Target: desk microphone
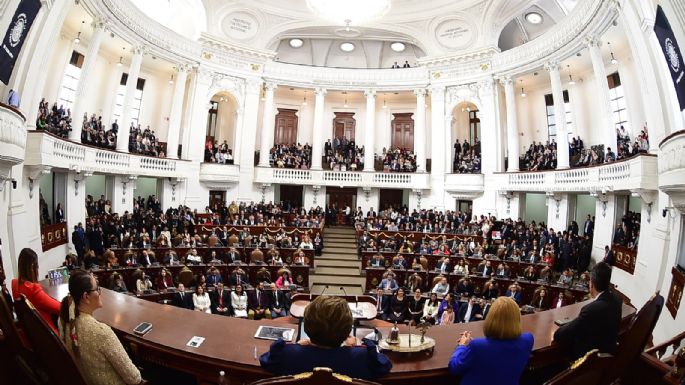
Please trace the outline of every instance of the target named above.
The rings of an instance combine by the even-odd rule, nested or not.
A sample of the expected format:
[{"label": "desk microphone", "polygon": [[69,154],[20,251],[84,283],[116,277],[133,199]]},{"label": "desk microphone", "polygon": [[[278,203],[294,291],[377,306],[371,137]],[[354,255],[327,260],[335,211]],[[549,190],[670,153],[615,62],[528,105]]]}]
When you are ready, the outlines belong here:
[{"label": "desk microphone", "polygon": [[[345,295],[347,298],[348,294],[346,292],[345,288],[342,286],[341,285],[340,289]],[[358,306],[358,300],[356,295],[355,297],[355,308],[359,307]]]},{"label": "desk microphone", "polygon": [[325,285],[324,289],[323,289],[319,295],[322,296],[329,287],[329,285]]}]

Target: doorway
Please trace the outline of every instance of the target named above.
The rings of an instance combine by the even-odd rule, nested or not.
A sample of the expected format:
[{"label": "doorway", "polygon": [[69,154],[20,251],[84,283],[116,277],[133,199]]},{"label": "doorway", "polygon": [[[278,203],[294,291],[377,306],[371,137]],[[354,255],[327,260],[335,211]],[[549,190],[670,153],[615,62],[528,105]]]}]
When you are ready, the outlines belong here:
[{"label": "doorway", "polygon": [[412,118],[413,113],[393,113],[393,119],[391,123],[391,130],[392,134],[391,139],[391,148],[393,149],[398,148],[407,149],[412,152],[414,148],[414,121]]},{"label": "doorway", "polygon": [[379,211],[384,210],[391,206],[396,209],[395,210],[399,211],[403,204],[403,190],[399,189],[380,189],[379,206],[380,204]]},{"label": "doorway", "polygon": [[298,110],[290,109],[278,108],[278,113],[275,118],[275,131],[274,144],[285,144],[289,145],[297,143],[298,116],[297,115]]},{"label": "doorway", "polygon": [[348,224],[345,219],[344,214],[344,209],[348,204],[353,213],[356,207],[357,192],[357,188],[346,188],[326,187],[326,205],[330,205],[334,208],[338,210],[337,223],[339,225],[343,225]]},{"label": "doorway", "polygon": [[279,188],[280,192],[279,197],[280,202],[284,204],[284,207],[303,207],[303,185],[280,185]]},{"label": "doorway", "polygon": [[339,138],[344,137],[351,141],[355,141],[355,131],[356,121],[354,118],[355,113],[351,112],[334,112],[335,116],[333,121],[334,129],[334,137]]},{"label": "doorway", "polygon": [[216,207],[214,206],[220,207],[224,206],[226,201],[225,200],[226,192],[221,190],[211,190],[209,193],[209,207],[211,208]]},{"label": "doorway", "polygon": [[463,200],[459,199],[457,200],[457,204],[456,206],[457,210],[463,213],[471,213],[472,209],[473,201],[471,200]]}]

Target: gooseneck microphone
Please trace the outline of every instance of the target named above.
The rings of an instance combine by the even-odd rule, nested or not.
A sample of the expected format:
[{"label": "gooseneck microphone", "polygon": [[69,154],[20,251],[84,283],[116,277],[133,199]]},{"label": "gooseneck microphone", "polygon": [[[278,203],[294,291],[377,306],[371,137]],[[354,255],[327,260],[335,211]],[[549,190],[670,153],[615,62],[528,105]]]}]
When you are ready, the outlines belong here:
[{"label": "gooseneck microphone", "polygon": [[329,287],[329,285],[325,285],[324,289],[323,289],[319,295],[322,296]]},{"label": "gooseneck microphone", "polygon": [[[343,292],[347,298],[348,295],[344,287],[342,286],[340,286],[340,290],[343,291]],[[358,298],[359,297],[355,296],[355,308],[359,307],[358,306]]]}]

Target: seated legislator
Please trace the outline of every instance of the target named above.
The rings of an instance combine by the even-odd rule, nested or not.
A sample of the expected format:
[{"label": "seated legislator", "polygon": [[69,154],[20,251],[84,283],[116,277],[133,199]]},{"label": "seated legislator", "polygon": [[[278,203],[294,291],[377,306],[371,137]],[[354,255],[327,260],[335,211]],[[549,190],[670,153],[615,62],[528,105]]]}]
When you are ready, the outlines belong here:
[{"label": "seated legislator", "polygon": [[264,318],[271,318],[270,307],[270,295],[264,291],[265,287],[264,282],[259,282],[257,287],[252,294],[248,299],[248,305],[249,309],[248,314],[248,318],[257,320]]},{"label": "seated legislator", "polygon": [[162,291],[164,291],[170,288],[174,288],[173,280],[171,275],[167,270],[166,268],[163,268],[160,273],[157,284],[157,290]]},{"label": "seated legislator", "polygon": [[[521,318],[519,306],[509,297],[498,297],[492,305],[483,327],[484,338],[472,339],[469,331],[463,332],[459,340],[448,366],[449,373],[460,377],[459,385],[488,385],[492,384],[503,385],[517,385],[521,376],[528,362],[532,350],[534,339],[531,333],[522,333],[521,326]],[[497,363],[497,369],[493,370],[493,363]]]},{"label": "seated legislator", "polygon": [[440,278],[430,292],[438,294],[438,296],[445,296],[448,292],[449,294],[449,284],[446,277],[444,277],[444,276]]},{"label": "seated legislator", "polygon": [[390,298],[388,313],[388,321],[393,322],[399,323],[403,323],[407,317],[408,306],[409,304],[409,300],[405,294],[405,289],[401,287],[396,291],[395,295]]},{"label": "seated legislator", "polygon": [[223,283],[218,283],[216,288],[210,295],[211,306],[211,310],[212,314],[226,315],[227,316],[231,315],[232,306],[230,302],[231,300],[231,296],[229,291],[225,289]]},{"label": "seated legislator", "polygon": [[414,290],[414,294],[409,300],[408,309],[408,316],[411,323],[415,325],[421,322],[421,318],[423,315],[424,304],[425,300],[422,296],[422,291],[418,288]]},{"label": "seated legislator", "polygon": [[142,272],[139,277],[136,281],[136,293],[138,294],[142,294],[148,291],[152,290],[153,286],[151,281],[149,277],[146,273]]},{"label": "seated legislator", "polygon": [[429,324],[435,324],[437,321],[437,316],[440,304],[440,302],[436,293],[431,293],[429,299],[425,301],[423,309],[423,314],[420,321],[431,323]]},{"label": "seated legislator", "polygon": [[248,298],[246,293],[242,285],[236,285],[234,290],[231,294],[231,305],[233,309],[233,313],[234,317],[243,318],[247,318],[248,316],[247,306],[248,302]]},{"label": "seated legislator", "polygon": [[140,372],[128,356],[121,343],[110,327],[98,321],[92,317],[92,313],[103,306],[97,281],[90,273],[82,270],[75,270],[71,272],[68,285],[70,293],[62,300],[60,312],[59,327],[61,339],[71,352],[89,385],[130,385],[143,383]]},{"label": "seated legislator", "polygon": [[122,276],[118,272],[114,272],[110,277],[109,283],[109,289],[115,291],[115,292],[124,293],[128,292],[128,290]]},{"label": "seated legislator", "polygon": [[45,293],[41,285],[37,283],[38,273],[38,258],[36,252],[29,248],[25,248],[21,250],[18,260],[18,278],[13,279],[11,283],[13,298],[15,300],[19,299],[22,294],[29,300],[38,311],[42,318],[57,332],[57,329],[52,320],[52,316],[58,316],[60,309],[60,303]]},{"label": "seated legislator", "polygon": [[173,294],[172,301],[172,305],[178,307],[187,309],[192,310],[194,309],[193,305],[193,301],[192,294],[185,292],[185,287],[183,283],[179,283],[177,288],[177,292]]},{"label": "seated legislator", "polygon": [[229,285],[232,286],[241,286],[247,284],[248,284],[248,278],[245,272],[245,271],[240,268],[236,268],[231,274],[229,278]]},{"label": "seated legislator", "polygon": [[457,317],[457,322],[462,323],[466,323],[481,320],[483,319],[481,306],[477,301],[475,297],[471,297],[468,302],[460,307]]},{"label": "seated legislator", "polygon": [[607,263],[599,262],[592,268],[590,282],[590,296],[595,299],[583,307],[577,318],[559,328],[554,335],[554,341],[565,347],[572,359],[579,358],[592,349],[598,349],[602,353],[608,353],[612,354],[616,351],[616,347],[621,319],[622,300],[609,289],[612,269]]},{"label": "seated legislator", "polygon": [[199,311],[207,313],[211,313],[211,302],[208,295],[205,291],[203,285],[197,285],[195,293],[193,293],[192,297],[194,309],[195,311]]},{"label": "seated legislator", "polygon": [[285,317],[288,313],[286,307],[286,300],[284,292],[282,290],[278,289],[276,284],[271,284],[270,301],[270,306],[271,318]]},{"label": "seated legislator", "polygon": [[294,344],[287,344],[281,339],[272,344],[269,352],[263,354],[260,358],[260,363],[263,368],[276,375],[290,375],[311,371],[316,367],[330,367],[334,372],[355,378],[372,379],[386,375],[392,367],[390,360],[383,354],[379,353],[374,343],[366,340],[365,345],[356,346],[356,338],[350,336],[353,323],[352,314],[348,304],[342,297],[319,296],[315,299],[305,308],[304,317],[304,330],[311,340],[302,340]]},{"label": "seated legislator", "polygon": [[397,290],[399,286],[398,285],[397,281],[395,279],[395,274],[390,271],[385,273],[382,280],[378,287],[384,290],[385,291],[393,291]]},{"label": "seated legislator", "polygon": [[280,289],[286,289],[293,284],[292,277],[291,279],[290,274],[288,270],[283,269],[283,270],[280,274],[279,278],[275,281],[275,286]]},{"label": "seated legislator", "polygon": [[379,287],[376,292],[376,296],[375,297],[377,302],[376,306],[377,313],[376,317],[383,320],[387,320],[388,316],[388,312],[390,300],[388,296],[386,296],[384,290]]}]

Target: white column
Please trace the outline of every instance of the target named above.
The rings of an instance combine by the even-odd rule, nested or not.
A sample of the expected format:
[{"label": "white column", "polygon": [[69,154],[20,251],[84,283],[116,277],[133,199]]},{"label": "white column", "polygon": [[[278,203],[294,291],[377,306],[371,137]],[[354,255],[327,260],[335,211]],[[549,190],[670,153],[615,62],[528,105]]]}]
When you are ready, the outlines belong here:
[{"label": "white column", "polygon": [[258,190],[254,183],[254,158],[256,142],[256,135],[258,124],[258,115],[260,100],[260,93],[262,84],[261,79],[256,78],[246,79],[245,90],[244,109],[242,122],[242,126],[238,127],[243,133],[239,142],[235,146],[240,149],[235,158],[240,164],[239,170],[240,174],[237,197],[233,196],[227,197],[230,200],[238,200],[245,201],[256,200],[255,196],[258,194]]},{"label": "white column", "polygon": [[74,98],[74,105],[72,117],[72,130],[69,137],[72,141],[81,142],[81,137],[83,116],[86,112],[86,96],[98,85],[91,77],[94,69],[102,39],[106,31],[106,24],[104,20],[100,18],[96,18],[93,22],[94,31],[89,44],[82,67],[77,87]]},{"label": "white column", "polygon": [[417,168],[417,172],[426,172],[426,142],[425,138],[426,124],[426,89],[417,89],[413,91],[416,96],[416,107],[414,141],[414,150],[416,158]]},{"label": "white column", "polygon": [[178,152],[179,138],[182,116],[184,101],[186,86],[187,75],[191,67],[186,64],[179,64],[176,73],[176,78],[174,86],[174,91],[169,120],[169,126],[167,136],[167,152],[166,157],[175,159],[178,158]]},{"label": "white column", "polygon": [[504,86],[505,94],[507,117],[507,135],[508,157],[508,166],[507,171],[512,172],[519,171],[519,137],[517,121],[517,115],[515,98],[514,81],[511,77],[507,77],[501,81]]},{"label": "white column", "polygon": [[269,167],[269,153],[273,143],[275,123],[274,104],[274,91],[277,87],[277,85],[273,83],[265,83],[265,98],[263,112],[262,127],[261,131],[259,165],[261,167]]},{"label": "white column", "polygon": [[126,91],[124,96],[122,116],[121,120],[119,123],[119,130],[117,136],[117,145],[116,150],[124,152],[128,152],[129,134],[131,121],[131,109],[137,85],[137,81],[142,63],[144,47],[138,46],[132,48],[133,54],[129,68],[126,86]]},{"label": "white column", "polygon": [[325,97],[327,90],[323,88],[315,88],[315,99],[314,120],[312,138],[312,160],[311,169],[316,170],[322,170],[322,158],[323,134],[324,126],[323,122]]},{"label": "white column", "polygon": [[599,39],[593,38],[588,38],[587,42],[594,73],[596,86],[595,91],[598,97],[597,111],[601,123],[600,127],[604,145],[611,148],[614,153],[617,153],[617,142],[616,131],[613,120],[613,113],[610,102],[610,97],[607,78],[607,75],[602,56]]},{"label": "white column", "polygon": [[568,141],[563,93],[559,69],[559,64],[555,62],[550,62],[544,66],[549,73],[554,103],[555,117],[557,152],[557,169],[565,169],[569,168],[569,160]]},{"label": "white column", "polygon": [[364,155],[364,171],[371,172],[375,171],[374,166],[374,151],[375,121],[375,101],[376,91],[371,89],[363,91],[366,98],[366,112],[365,137],[364,148],[365,146]]}]

